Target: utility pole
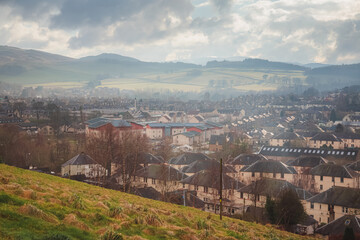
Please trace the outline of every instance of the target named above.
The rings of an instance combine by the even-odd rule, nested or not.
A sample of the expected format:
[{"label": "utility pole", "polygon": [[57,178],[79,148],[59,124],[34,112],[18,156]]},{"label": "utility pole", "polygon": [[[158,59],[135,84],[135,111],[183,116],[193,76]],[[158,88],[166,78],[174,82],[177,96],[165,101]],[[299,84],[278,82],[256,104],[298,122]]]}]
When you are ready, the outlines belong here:
[{"label": "utility pole", "polygon": [[222,170],[222,157],[220,160],[220,196],[219,200],[220,204],[220,220],[222,220],[222,210],[223,212],[222,203],[222,187],[223,189],[222,184],[222,173],[223,175]]}]

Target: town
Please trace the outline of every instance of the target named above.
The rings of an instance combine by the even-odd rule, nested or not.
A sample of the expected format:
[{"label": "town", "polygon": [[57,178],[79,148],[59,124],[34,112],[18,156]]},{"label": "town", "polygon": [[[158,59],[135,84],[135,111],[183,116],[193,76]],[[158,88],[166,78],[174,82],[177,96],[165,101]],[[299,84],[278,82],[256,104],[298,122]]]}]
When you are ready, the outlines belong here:
[{"label": "town", "polygon": [[[261,223],[283,223],[299,234],[340,234],[336,230],[349,219],[354,223],[359,222],[360,210],[360,101],[359,88],[356,86],[322,94],[310,87],[301,94],[275,94],[263,93],[249,94],[222,100],[189,100],[133,99],[117,97],[105,98],[67,98],[17,97],[5,96],[1,97],[0,118],[0,161],[6,164],[130,193],[149,198],[201,209],[205,211]],[[293,221],[271,215],[271,204],[290,196],[292,192],[307,215],[297,220],[293,215]]]}]

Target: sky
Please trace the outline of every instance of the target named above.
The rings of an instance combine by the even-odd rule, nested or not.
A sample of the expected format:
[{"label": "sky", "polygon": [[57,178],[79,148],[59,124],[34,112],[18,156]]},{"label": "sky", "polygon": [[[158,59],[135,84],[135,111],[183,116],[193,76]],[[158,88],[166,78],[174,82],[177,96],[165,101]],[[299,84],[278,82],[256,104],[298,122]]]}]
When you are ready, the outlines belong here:
[{"label": "sky", "polygon": [[76,58],[103,53],[114,53],[139,59],[145,61],[178,61],[203,63],[211,59],[237,59],[241,57],[266,59],[276,61],[299,63],[312,63],[347,64],[360,62],[360,0],[189,0],[0,0],[0,44],[28,49],[35,49]]}]

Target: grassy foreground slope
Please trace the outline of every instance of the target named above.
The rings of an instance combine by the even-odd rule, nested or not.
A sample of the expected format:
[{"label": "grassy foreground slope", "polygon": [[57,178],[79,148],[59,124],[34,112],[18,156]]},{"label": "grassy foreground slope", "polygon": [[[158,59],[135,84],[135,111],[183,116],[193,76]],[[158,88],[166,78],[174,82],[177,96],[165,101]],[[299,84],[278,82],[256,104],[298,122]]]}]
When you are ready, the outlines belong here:
[{"label": "grassy foreground slope", "polygon": [[[270,227],[228,218],[224,218],[221,223],[219,216],[188,207],[185,207],[147,199],[70,180],[8,166],[0,163],[0,239],[63,239],[67,236],[71,239],[100,239],[103,234],[110,230],[121,233],[125,239],[294,239],[304,239],[303,237],[280,231]],[[61,234],[63,238],[59,238]]]}]

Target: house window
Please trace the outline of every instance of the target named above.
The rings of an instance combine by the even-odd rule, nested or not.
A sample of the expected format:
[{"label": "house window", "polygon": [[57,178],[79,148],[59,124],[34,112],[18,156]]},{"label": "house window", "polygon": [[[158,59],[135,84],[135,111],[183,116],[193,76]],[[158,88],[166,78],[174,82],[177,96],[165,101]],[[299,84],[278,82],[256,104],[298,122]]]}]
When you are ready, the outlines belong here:
[{"label": "house window", "polygon": [[313,174],[312,176],[312,180],[315,180],[315,176]]},{"label": "house window", "polygon": [[197,192],[198,190],[198,186],[196,186],[194,187]]},{"label": "house window", "polygon": [[281,178],[284,178],[284,173],[282,171],[281,175]]},{"label": "house window", "polygon": [[185,188],[185,183],[183,183],[183,188]]},{"label": "house window", "polygon": [[204,192],[207,193],[208,193],[208,187],[204,186]]},{"label": "house window", "polygon": [[252,172],[252,177],[255,177],[255,172]]},{"label": "house window", "polygon": [[323,185],[320,185],[320,190],[323,190]]},{"label": "house window", "polygon": [[243,199],[243,192],[240,192],[240,198]]},{"label": "house window", "polygon": [[152,184],[156,184],[156,181],[153,177],[152,180]]},{"label": "house window", "polygon": [[276,173],[273,173],[273,178],[276,178]]},{"label": "house window", "polygon": [[321,223],[321,216],[319,219],[319,223]]},{"label": "house window", "polygon": [[313,209],[314,209],[314,203],[311,202],[310,204],[310,208]]},{"label": "house window", "polygon": [[320,176],[320,181],[323,181],[323,176]]},{"label": "house window", "polygon": [[148,183],[147,182],[147,177],[144,177],[144,182]]},{"label": "house window", "polygon": [[335,177],[332,177],[332,182],[335,182]]},{"label": "house window", "polygon": [[341,183],[345,182],[344,181],[344,178],[342,176],[341,178]]},{"label": "house window", "polygon": [[342,212],[344,213],[348,213],[348,208],[346,207],[342,207]]},{"label": "house window", "polygon": [[319,204],[319,209],[321,209],[321,204]]}]

